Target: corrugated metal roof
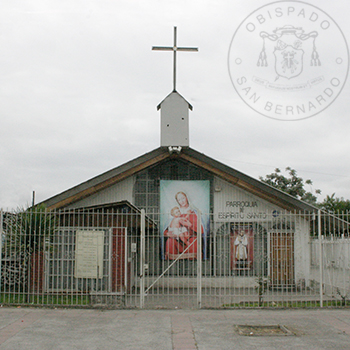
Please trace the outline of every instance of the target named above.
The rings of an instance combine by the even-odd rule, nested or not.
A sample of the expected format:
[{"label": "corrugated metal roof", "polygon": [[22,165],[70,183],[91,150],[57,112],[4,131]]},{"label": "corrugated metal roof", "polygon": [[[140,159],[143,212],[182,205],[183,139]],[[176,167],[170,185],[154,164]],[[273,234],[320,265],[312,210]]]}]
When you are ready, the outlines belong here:
[{"label": "corrugated metal roof", "polygon": [[195,150],[188,147],[184,147],[179,154],[174,153],[170,154],[167,147],[160,147],[152,151],[108,171],[76,186],[48,199],[43,202],[48,208],[62,208],[102,190],[138,172],[165,160],[166,159],[177,158],[185,160],[211,172],[217,176],[247,191],[281,207],[288,210],[292,210],[315,211],[317,208],[290,195],[249,176],[211,158]]}]

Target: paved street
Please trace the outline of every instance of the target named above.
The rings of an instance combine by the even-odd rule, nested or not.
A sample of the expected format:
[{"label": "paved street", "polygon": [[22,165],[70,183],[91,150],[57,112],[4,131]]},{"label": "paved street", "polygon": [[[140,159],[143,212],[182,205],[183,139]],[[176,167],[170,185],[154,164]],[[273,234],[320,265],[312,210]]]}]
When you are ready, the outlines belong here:
[{"label": "paved street", "polygon": [[[173,350],[247,349],[350,349],[350,309],[267,310],[251,309],[223,310],[102,310],[19,308],[1,307],[0,312],[0,350],[7,350],[85,349],[131,349]],[[251,327],[252,331],[247,335],[240,334],[238,325],[260,326],[269,325],[283,325],[290,331],[289,335],[279,334],[269,328]],[[257,329],[264,330],[263,336]]]}]

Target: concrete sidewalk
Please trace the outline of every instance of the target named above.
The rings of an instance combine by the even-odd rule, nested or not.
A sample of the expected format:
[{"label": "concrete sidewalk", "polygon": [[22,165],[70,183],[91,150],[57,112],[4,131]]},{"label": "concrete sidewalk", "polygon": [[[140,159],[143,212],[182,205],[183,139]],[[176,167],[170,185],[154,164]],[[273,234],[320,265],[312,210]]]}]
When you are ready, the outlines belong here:
[{"label": "concrete sidewalk", "polygon": [[[105,310],[59,309],[17,308],[1,307],[0,312],[0,349],[16,350],[23,349],[27,350],[66,349],[153,349],[171,350],[190,349],[208,350],[216,349],[350,349],[350,309],[268,310],[247,309],[233,310]],[[271,335],[257,336],[253,331],[251,336],[240,335],[234,325],[279,325],[285,325],[293,334],[289,335]]]}]

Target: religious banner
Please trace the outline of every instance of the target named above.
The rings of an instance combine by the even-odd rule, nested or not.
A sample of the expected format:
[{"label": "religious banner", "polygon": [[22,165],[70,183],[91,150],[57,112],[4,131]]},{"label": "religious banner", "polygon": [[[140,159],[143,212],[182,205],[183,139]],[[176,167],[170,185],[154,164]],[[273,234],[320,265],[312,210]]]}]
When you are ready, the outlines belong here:
[{"label": "religious banner", "polygon": [[231,269],[236,275],[249,276],[249,271],[253,269],[253,260],[254,234],[253,230],[251,226],[243,225],[239,225],[231,224],[230,231],[230,241]]},{"label": "religious banner", "polygon": [[[197,237],[202,236],[203,259],[206,259],[207,241],[209,230],[210,192],[210,182],[206,180],[198,181],[178,181],[160,180],[160,204],[161,216],[160,220],[161,230],[161,258],[172,260],[179,258],[184,259],[197,259]],[[198,216],[200,212],[201,218],[200,224],[198,221]]]},{"label": "religious banner", "polygon": [[104,235],[104,231],[88,230],[78,230],[76,233],[75,256],[75,271],[74,278],[103,278],[103,267]]}]

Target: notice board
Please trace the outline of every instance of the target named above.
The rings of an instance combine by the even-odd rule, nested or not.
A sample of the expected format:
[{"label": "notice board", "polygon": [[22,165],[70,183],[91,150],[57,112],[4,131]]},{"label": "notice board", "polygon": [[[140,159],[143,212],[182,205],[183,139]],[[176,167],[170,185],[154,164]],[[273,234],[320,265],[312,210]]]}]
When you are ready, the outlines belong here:
[{"label": "notice board", "polygon": [[104,242],[104,236],[105,232],[101,230],[77,230],[76,233],[75,258],[75,278],[103,278],[103,264]]}]

